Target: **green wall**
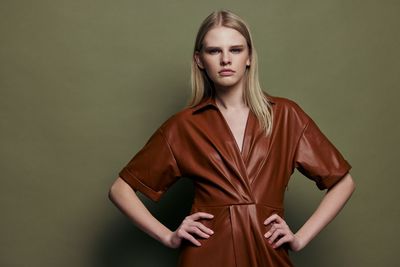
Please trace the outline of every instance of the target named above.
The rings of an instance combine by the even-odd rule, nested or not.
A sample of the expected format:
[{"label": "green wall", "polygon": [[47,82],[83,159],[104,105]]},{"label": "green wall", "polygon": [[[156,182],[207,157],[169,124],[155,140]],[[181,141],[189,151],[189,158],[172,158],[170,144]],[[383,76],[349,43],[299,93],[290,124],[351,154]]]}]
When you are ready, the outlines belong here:
[{"label": "green wall", "polygon": [[[399,211],[397,189],[400,184],[397,171],[400,132],[399,127],[399,36],[398,32],[400,7],[399,1],[311,1],[88,1],[20,1],[2,0],[0,4],[0,161],[1,175],[0,198],[0,266],[86,266],[107,267],[134,266],[174,266],[178,252],[165,247],[136,228],[107,198],[108,189],[126,162],[142,147],[149,136],[166,118],[183,108],[190,94],[189,71],[191,54],[196,32],[202,20],[215,9],[228,8],[242,16],[250,25],[259,57],[261,84],[271,94],[290,98],[298,102],[312,117],[353,166],[352,173],[357,185],[354,195],[336,219],[302,251],[291,255],[296,266],[395,266],[397,261]],[[293,231],[298,229],[317,206],[323,194],[311,181],[296,172],[290,182],[285,205],[287,220]],[[139,195],[155,216],[172,229],[177,227],[189,209],[193,191],[191,183],[185,178],[172,187],[158,205]]]}]

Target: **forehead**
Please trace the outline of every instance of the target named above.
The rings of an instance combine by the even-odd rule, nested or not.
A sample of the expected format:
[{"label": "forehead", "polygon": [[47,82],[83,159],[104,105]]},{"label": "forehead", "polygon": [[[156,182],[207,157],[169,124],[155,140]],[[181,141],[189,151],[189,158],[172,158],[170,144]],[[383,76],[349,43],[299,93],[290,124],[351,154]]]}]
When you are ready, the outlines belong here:
[{"label": "forehead", "polygon": [[229,45],[234,43],[235,45],[238,44],[245,44],[246,40],[242,34],[236,30],[231,28],[220,26],[212,28],[208,31],[203,40],[203,44],[206,46],[211,46],[222,45],[226,44]]}]

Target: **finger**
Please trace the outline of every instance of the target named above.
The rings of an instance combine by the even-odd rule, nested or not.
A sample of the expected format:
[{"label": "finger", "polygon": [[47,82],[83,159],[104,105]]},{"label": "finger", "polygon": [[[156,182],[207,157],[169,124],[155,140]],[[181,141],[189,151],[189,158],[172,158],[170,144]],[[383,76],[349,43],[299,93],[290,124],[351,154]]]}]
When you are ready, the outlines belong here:
[{"label": "finger", "polygon": [[274,225],[271,227],[270,228],[264,235],[266,238],[270,237],[275,231],[276,230],[274,226]]},{"label": "finger", "polygon": [[185,231],[183,231],[182,230],[181,235],[183,238],[188,240],[194,244],[198,246],[201,246],[201,243],[197,240],[191,235]]},{"label": "finger", "polygon": [[263,235],[267,238],[269,238],[277,229],[281,229],[278,224],[273,223],[271,227],[268,230],[267,228],[267,232]]},{"label": "finger", "polygon": [[213,230],[207,227],[203,224],[199,222],[194,222],[191,224],[197,227],[201,230],[209,234],[213,234],[214,232]]},{"label": "finger", "polygon": [[264,222],[265,225],[267,225],[272,222],[275,221],[278,223],[281,223],[285,221],[277,214],[273,214],[267,218]]},{"label": "finger", "polygon": [[200,236],[204,238],[207,238],[211,236],[209,235],[206,233],[205,233],[195,226],[192,226],[188,228],[188,232],[195,233]]},{"label": "finger", "polygon": [[266,232],[264,235],[267,239],[268,238],[272,235],[273,231],[269,230],[271,231]]},{"label": "finger", "polygon": [[275,231],[274,232],[269,238],[268,242],[271,244],[274,242],[276,238],[282,235],[283,235],[287,234],[281,229],[279,229]]},{"label": "finger", "polygon": [[214,217],[214,215],[209,213],[203,212],[197,212],[195,213],[190,215],[189,217],[190,217],[194,220],[199,220],[197,219],[203,218],[210,219]]},{"label": "finger", "polygon": [[281,223],[285,221],[277,214],[273,214],[267,218],[264,222],[265,225],[267,225],[272,222]]},{"label": "finger", "polygon": [[272,223],[272,225],[269,229],[269,230],[263,235],[267,238],[271,236],[277,229],[283,229],[285,228],[281,225],[276,223]]},{"label": "finger", "polygon": [[283,244],[288,242],[292,240],[290,236],[288,235],[285,236],[279,239],[276,243],[272,245],[273,248],[277,248]]},{"label": "finger", "polygon": [[283,223],[279,223],[273,222],[270,224],[271,226],[269,230],[270,232],[271,230],[274,231],[278,229],[285,229],[286,227]]},{"label": "finger", "polygon": [[275,221],[277,221],[279,216],[277,214],[273,214],[269,216],[264,222],[265,225],[267,225],[272,222]]}]

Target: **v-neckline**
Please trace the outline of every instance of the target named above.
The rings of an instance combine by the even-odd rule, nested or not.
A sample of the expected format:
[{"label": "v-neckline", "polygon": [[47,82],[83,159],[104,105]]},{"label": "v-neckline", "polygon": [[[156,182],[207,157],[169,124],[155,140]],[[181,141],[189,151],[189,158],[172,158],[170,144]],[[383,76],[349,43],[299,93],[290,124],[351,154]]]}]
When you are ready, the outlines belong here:
[{"label": "v-neckline", "polygon": [[244,163],[245,157],[246,141],[246,137],[249,126],[249,122],[251,114],[251,110],[249,108],[248,111],[247,118],[245,124],[244,133],[243,131],[243,136],[241,144],[241,149],[238,144],[232,130],[227,121],[225,117],[222,112],[216,104],[217,109],[223,120],[226,127],[227,128],[231,138],[235,144],[235,147],[236,151],[241,157]]}]

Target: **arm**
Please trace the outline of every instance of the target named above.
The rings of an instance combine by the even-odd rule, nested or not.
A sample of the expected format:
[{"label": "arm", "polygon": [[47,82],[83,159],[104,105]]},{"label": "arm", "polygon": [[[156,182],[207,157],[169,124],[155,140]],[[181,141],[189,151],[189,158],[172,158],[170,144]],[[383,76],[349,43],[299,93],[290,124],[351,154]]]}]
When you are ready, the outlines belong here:
[{"label": "arm", "polygon": [[168,246],[167,242],[167,238],[172,232],[155,218],[144,205],[138,197],[133,189],[120,177],[118,177],[111,187],[108,194],[109,198],[129,219],[133,221],[136,226],[151,236],[165,245]]},{"label": "arm", "polygon": [[274,246],[277,247],[286,242],[290,242],[290,246],[293,251],[298,251],[305,247],[325,226],[333,220],[346,203],[351,196],[355,189],[355,184],[349,172],[339,182],[329,189],[323,198],[318,207],[302,227],[293,235],[285,222],[278,215],[272,215],[265,221],[265,225],[275,221],[277,222],[276,226],[272,226],[273,229],[266,234],[266,238],[270,238],[271,243],[280,235],[284,234],[285,236],[278,240]]},{"label": "arm", "polygon": [[204,218],[207,219],[212,219],[214,215],[203,212],[197,212],[186,217],[177,229],[173,232],[156,219],[143,204],[134,191],[121,177],[118,177],[111,187],[108,194],[109,198],[128,218],[132,220],[137,227],[169,248],[178,248],[181,244],[183,239],[186,239],[198,246],[202,245],[192,234],[194,233],[204,238],[210,237],[214,232],[196,220]]},{"label": "arm", "polygon": [[315,211],[301,228],[297,232],[295,235],[299,241],[297,247],[298,251],[299,250],[306,246],[325,226],[333,220],[343,207],[351,196],[355,189],[355,184],[349,172],[347,175],[331,188],[326,193],[318,207]]}]

